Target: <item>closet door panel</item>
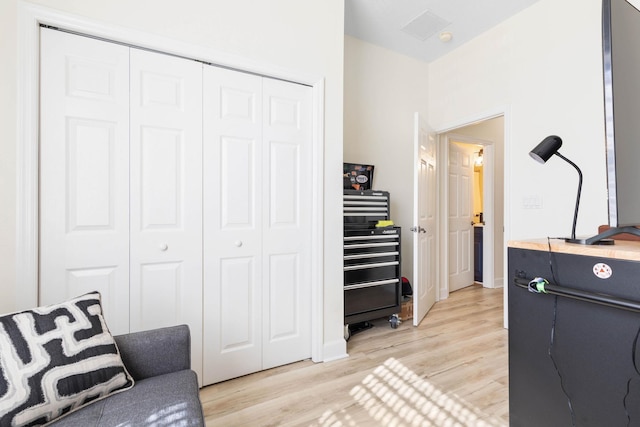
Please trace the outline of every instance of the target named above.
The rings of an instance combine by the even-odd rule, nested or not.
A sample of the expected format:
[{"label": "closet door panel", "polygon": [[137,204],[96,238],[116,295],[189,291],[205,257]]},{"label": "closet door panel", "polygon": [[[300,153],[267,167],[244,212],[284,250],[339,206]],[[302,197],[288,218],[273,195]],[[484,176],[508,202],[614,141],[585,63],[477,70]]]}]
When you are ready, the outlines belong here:
[{"label": "closet door panel", "polygon": [[184,283],[182,283],[184,277],[183,262],[157,262],[157,263],[140,264],[140,281],[135,309],[143,318],[143,323],[157,325],[157,327],[168,326],[184,323],[181,308],[188,303],[195,303],[191,301],[184,301],[185,296],[183,291]]},{"label": "closet door panel", "polygon": [[220,195],[221,199],[220,208],[220,229],[233,233],[233,230],[242,230],[247,231],[256,230],[256,207],[255,203],[257,195],[255,168],[257,144],[255,139],[249,138],[235,138],[223,136],[220,140],[219,152],[220,166]]},{"label": "closet door panel", "polygon": [[88,119],[68,118],[67,123],[67,172],[68,176],[67,187],[68,230],[72,231],[89,230],[110,230],[114,227],[113,196],[111,185],[115,178],[114,166],[111,161],[115,147],[115,126],[113,122],[102,122]]},{"label": "closet door panel", "polygon": [[265,278],[263,308],[263,369],[281,365],[310,357],[311,351],[310,234],[312,207],[311,192],[307,183],[312,175],[311,164],[311,87],[271,79],[263,78],[263,143],[265,147],[263,160],[264,170],[263,195],[265,199],[263,214],[263,274]]},{"label": "closet door panel", "polygon": [[182,181],[184,177],[186,166],[184,156],[185,135],[181,130],[144,127],[140,131],[140,156],[141,162],[140,191],[142,198],[140,202],[141,226],[143,230],[180,230],[184,225],[184,211]]},{"label": "closet door panel", "polygon": [[[253,326],[260,311],[254,306],[253,289],[254,278],[256,274],[253,258],[235,258],[233,259],[222,259],[220,269],[221,275],[219,279],[223,283],[235,283],[235,287],[226,287],[220,290],[220,315],[223,320],[220,338],[222,353],[232,352],[239,348],[246,348],[250,347],[259,350],[257,339]],[[237,316],[238,312],[248,313],[248,316]]]},{"label": "closet door panel", "polygon": [[269,305],[270,318],[267,324],[266,338],[269,343],[295,338],[299,333],[299,312],[292,309],[298,301],[298,282],[300,279],[300,257],[296,254],[278,254],[269,257],[269,294],[267,298]]},{"label": "closet door panel", "polygon": [[101,292],[105,317],[111,332],[118,334],[129,332],[129,219],[128,214],[129,192],[129,56],[127,47],[43,28],[41,34],[40,216],[40,264],[39,303],[45,305],[96,290]]},{"label": "closet door panel", "polygon": [[269,145],[269,156],[270,164],[268,169],[270,173],[269,180],[269,197],[268,215],[270,228],[297,228],[299,224],[301,181],[292,178],[301,176],[300,171],[301,166],[300,148],[297,144],[285,142],[273,141]]},{"label": "closet door panel", "polygon": [[131,48],[131,128],[130,132],[131,182],[131,244],[131,330],[136,331],[184,323],[189,324],[192,340],[192,366],[200,375],[202,364],[202,133],[202,67],[199,63],[167,55]]},{"label": "closet door panel", "polygon": [[205,327],[205,339],[206,345],[215,344],[217,353],[209,357],[209,353],[205,353],[205,383],[217,382],[226,379],[233,378],[261,370],[261,337],[257,327],[261,322],[260,316],[259,301],[256,295],[260,290],[255,286],[259,275],[254,257],[220,258],[218,271],[220,275],[217,279],[221,285],[217,297],[218,312],[206,314],[208,318],[214,317],[219,329],[213,333]]},{"label": "closet door panel", "polygon": [[204,67],[204,75],[204,240],[204,383],[209,384],[257,371],[262,370],[261,339],[261,308],[263,275],[261,271],[261,238],[262,218],[260,214],[262,202],[261,77],[213,67]]}]

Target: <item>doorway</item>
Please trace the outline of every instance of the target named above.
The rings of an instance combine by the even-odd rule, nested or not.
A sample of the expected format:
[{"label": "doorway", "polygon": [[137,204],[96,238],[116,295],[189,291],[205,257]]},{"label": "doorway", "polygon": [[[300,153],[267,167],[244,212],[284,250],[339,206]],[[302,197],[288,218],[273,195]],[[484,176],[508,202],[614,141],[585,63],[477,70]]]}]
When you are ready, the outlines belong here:
[{"label": "doorway", "polygon": [[[443,131],[438,134],[444,168],[441,168],[440,183],[441,204],[440,217],[440,226],[444,237],[440,242],[440,253],[445,255],[441,265],[441,298],[445,298],[453,291],[462,287],[451,278],[460,270],[469,269],[463,281],[470,285],[478,281],[474,276],[474,234],[482,232],[482,244],[478,247],[482,252],[482,286],[489,288],[503,288],[504,251],[504,116],[501,115]],[[479,158],[482,149],[482,192],[473,196],[473,177],[470,177],[469,190],[468,209],[463,218],[455,218],[460,212],[459,195],[451,196],[456,180],[452,164],[456,160],[450,157],[451,147],[459,147],[461,152],[467,153],[469,162],[475,163]],[[466,227],[455,228],[454,219]],[[474,174],[474,165],[470,164],[471,173]],[[481,210],[477,209],[479,204],[481,196]],[[481,226],[481,230],[476,229]]]},{"label": "doorway", "polygon": [[490,144],[463,137],[447,134],[448,159],[448,190],[449,200],[447,205],[448,213],[448,231],[447,235],[448,245],[448,266],[449,292],[453,292],[483,281],[483,264],[482,266],[484,214],[482,206],[483,202],[483,158],[484,146]]}]

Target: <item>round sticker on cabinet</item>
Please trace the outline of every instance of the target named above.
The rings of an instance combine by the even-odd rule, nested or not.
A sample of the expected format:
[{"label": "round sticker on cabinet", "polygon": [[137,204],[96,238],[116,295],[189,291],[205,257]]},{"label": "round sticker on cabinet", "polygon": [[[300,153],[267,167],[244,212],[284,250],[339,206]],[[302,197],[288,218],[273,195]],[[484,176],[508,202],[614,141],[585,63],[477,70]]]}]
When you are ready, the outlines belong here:
[{"label": "round sticker on cabinet", "polygon": [[612,270],[610,266],[604,263],[598,263],[594,265],[593,270],[594,274],[599,278],[604,279],[608,279],[612,274]]},{"label": "round sticker on cabinet", "polygon": [[368,177],[364,175],[359,175],[355,177],[357,183],[363,184],[367,182],[368,182]]}]

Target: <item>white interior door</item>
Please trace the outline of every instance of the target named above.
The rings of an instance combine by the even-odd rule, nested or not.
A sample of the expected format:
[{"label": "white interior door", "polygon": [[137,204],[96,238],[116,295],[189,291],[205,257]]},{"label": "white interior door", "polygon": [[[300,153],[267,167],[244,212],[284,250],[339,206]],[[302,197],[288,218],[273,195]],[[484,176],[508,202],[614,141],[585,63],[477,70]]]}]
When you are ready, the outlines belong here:
[{"label": "white interior door", "polygon": [[269,368],[311,357],[311,266],[310,262],[311,196],[308,186],[311,161],[311,87],[272,79],[263,78],[263,174],[262,178],[263,204],[263,246],[262,250],[263,304],[263,369]]},{"label": "white interior door", "polygon": [[192,363],[194,369],[201,374],[202,358],[202,99],[202,65],[197,62],[162,54],[131,48],[131,98],[130,149],[131,171],[130,234],[131,256],[131,330],[137,331],[185,323],[190,326]]},{"label": "white interior door", "polygon": [[94,290],[101,292],[106,321],[112,333],[119,334],[129,332],[129,134],[129,49],[123,46],[43,28],[41,32],[40,226],[39,304],[51,304]]},{"label": "white interior door", "polygon": [[437,188],[436,175],[436,143],[435,138],[429,131],[427,122],[416,112],[415,117],[415,141],[417,157],[416,165],[417,169],[416,198],[414,202],[414,224],[418,224],[414,229],[414,270],[413,274],[414,298],[413,302],[414,306],[413,321],[414,327],[420,323],[437,299],[436,275],[437,271],[436,232],[436,214],[437,210],[436,201]]},{"label": "white interior door", "polygon": [[473,214],[472,207],[473,187],[473,151],[455,143],[449,143],[449,167],[448,171],[449,179],[448,185],[449,191],[449,204],[448,208],[449,236],[448,240],[449,256],[448,266],[449,270],[449,293],[474,284],[473,269],[473,228],[472,224]]},{"label": "white interior door", "polygon": [[204,170],[204,260],[205,264],[204,277],[204,385],[262,370],[262,341],[261,324],[263,275],[261,271],[262,261],[262,239],[261,230],[263,225],[262,206],[263,148],[262,143],[262,79],[257,76],[214,67],[204,67],[204,161],[207,166]]}]

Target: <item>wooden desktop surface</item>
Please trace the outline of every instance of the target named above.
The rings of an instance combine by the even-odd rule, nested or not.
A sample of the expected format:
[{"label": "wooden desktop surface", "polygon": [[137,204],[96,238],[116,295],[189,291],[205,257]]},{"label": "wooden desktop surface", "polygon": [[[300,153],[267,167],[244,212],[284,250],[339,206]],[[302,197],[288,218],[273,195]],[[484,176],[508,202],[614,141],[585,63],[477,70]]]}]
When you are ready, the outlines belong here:
[{"label": "wooden desktop surface", "polygon": [[636,241],[620,240],[616,240],[614,245],[584,245],[568,243],[561,239],[551,239],[541,238],[543,239],[521,240],[508,241],[508,247],[542,251],[548,251],[550,241],[551,251],[555,252],[588,256],[610,258],[634,261],[640,261],[640,242]]}]

